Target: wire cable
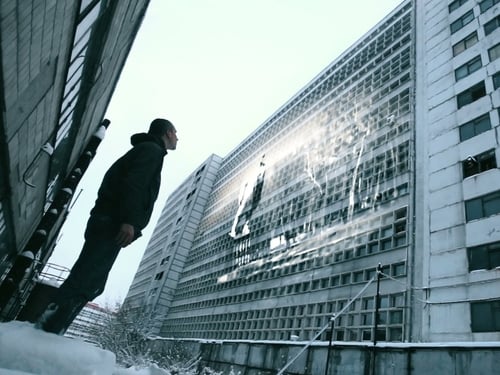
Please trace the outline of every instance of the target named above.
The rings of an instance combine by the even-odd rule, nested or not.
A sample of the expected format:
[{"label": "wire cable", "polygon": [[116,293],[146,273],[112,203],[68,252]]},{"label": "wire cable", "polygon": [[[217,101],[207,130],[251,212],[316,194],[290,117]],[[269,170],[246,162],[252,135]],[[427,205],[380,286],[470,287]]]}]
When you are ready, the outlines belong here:
[{"label": "wire cable", "polygon": [[375,280],[376,276],[373,276],[365,285],[357,294],[357,295],[350,300],[340,311],[338,314],[333,314],[329,321],[294,357],[276,374],[278,375],[282,375],[287,368],[300,357],[300,356],[325,330],[329,327],[330,323],[334,324],[334,322],[338,316],[342,315],[356,299],[358,299],[366,290],[371,283]]}]

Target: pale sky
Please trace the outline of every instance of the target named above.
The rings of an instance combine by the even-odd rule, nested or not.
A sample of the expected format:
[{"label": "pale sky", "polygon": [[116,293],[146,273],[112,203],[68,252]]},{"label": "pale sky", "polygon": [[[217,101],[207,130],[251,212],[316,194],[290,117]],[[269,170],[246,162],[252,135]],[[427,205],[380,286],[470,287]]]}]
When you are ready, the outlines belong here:
[{"label": "pale sky", "polygon": [[111,123],[105,138],[98,149],[97,154],[78,187],[83,190],[71,211],[55,251],[49,262],[70,268],[78,257],[83,241],[83,232],[103,175],[108,167],[130,148],[130,136],[134,133],[146,131],[153,118],[162,117],[171,120],[177,128],[179,140],[177,149],[166,156],[162,176],[162,186],[153,216],[142,237],[132,245],[122,250],[110,274],[105,292],[94,301],[102,305],[123,302],[160,213],[169,194],[212,153],[225,156],[340,55],[400,4],[400,0],[151,0],[149,7],[115,91],[106,115]]}]

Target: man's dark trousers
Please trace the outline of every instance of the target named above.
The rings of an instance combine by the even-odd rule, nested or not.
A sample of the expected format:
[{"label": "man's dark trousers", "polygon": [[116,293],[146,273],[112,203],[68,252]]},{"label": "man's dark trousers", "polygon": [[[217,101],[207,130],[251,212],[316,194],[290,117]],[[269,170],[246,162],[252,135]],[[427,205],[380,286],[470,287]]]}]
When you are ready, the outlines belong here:
[{"label": "man's dark trousers", "polygon": [[58,334],[63,334],[88,301],[92,300],[103,292],[108,276],[121,248],[116,242],[116,237],[119,224],[113,221],[110,217],[99,215],[93,215],[89,219],[85,233],[85,243],[78,259],[72,269],[68,277],[60,287],[53,302],[48,305],[45,321],[41,323],[41,329]]}]

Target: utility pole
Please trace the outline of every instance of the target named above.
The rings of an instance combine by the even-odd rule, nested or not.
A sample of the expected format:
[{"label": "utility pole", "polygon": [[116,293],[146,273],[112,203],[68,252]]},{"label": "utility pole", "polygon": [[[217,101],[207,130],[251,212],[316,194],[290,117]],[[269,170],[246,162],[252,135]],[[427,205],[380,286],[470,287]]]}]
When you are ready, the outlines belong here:
[{"label": "utility pole", "polygon": [[372,351],[371,370],[371,375],[376,375],[376,356],[377,334],[379,320],[380,298],[380,280],[382,276],[382,267],[379,262],[377,269],[377,282],[376,286],[375,307],[374,327],[373,338],[373,347]]}]

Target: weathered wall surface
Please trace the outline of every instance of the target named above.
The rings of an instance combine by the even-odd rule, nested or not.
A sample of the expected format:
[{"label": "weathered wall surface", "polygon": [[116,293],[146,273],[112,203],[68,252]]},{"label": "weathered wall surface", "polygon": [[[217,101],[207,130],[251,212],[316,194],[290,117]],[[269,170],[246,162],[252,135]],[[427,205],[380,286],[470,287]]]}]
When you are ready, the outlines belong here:
[{"label": "weathered wall surface", "polygon": [[[433,344],[384,344],[376,348],[375,359],[375,375],[431,375],[435,374],[458,375],[490,375],[498,373],[500,366],[500,343],[482,343],[478,346],[473,346],[469,343]],[[248,341],[216,342],[205,342],[183,341],[187,349],[201,356],[200,367],[207,366],[224,374],[259,375],[275,375],[288,364],[304,347],[307,343],[299,342],[256,342]],[[372,368],[373,346],[357,344],[334,343],[328,356],[328,345],[324,342],[319,342],[312,345],[287,367],[284,374],[292,375],[323,375],[328,363],[328,375],[348,374],[353,375],[369,375]],[[166,340],[164,341],[155,341],[155,345],[167,347],[175,342]]]}]

